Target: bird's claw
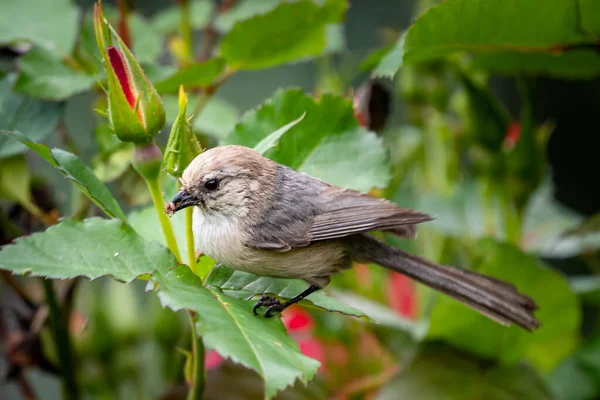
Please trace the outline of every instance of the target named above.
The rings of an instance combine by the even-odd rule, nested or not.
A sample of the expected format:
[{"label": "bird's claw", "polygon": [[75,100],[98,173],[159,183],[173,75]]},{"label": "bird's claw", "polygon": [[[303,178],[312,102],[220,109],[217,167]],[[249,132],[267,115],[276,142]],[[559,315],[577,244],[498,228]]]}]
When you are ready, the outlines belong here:
[{"label": "bird's claw", "polygon": [[281,303],[276,304],[272,305],[271,306],[267,308],[264,314],[264,317],[269,318],[270,318],[281,312],[286,308],[285,304]]},{"label": "bird's claw", "polygon": [[270,314],[270,310],[275,311],[275,308],[278,308],[281,304],[277,298],[267,295],[263,295],[255,305],[253,309],[254,315],[258,315],[257,310],[262,307],[268,307],[263,316],[270,317],[275,314]]}]

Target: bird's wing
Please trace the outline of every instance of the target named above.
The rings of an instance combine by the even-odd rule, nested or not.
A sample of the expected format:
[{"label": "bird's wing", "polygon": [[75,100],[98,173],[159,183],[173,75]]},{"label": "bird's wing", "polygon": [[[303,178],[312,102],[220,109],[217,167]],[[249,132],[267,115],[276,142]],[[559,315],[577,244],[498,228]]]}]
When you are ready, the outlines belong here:
[{"label": "bird's wing", "polygon": [[285,175],[280,180],[282,190],[278,194],[273,207],[266,213],[266,217],[249,231],[254,232],[245,245],[250,247],[269,250],[285,251],[298,247],[303,247],[318,241],[338,238],[371,231],[387,231],[404,237],[414,237],[417,230],[415,224],[434,219],[428,214],[398,207],[395,203],[366,194],[330,185],[319,180],[285,169]]},{"label": "bird's wing", "polygon": [[416,224],[432,220],[430,215],[410,209],[400,208],[393,202],[365,194],[332,186],[325,189],[321,195],[322,201],[322,208],[320,213],[316,215],[310,227],[309,232],[312,241],[324,240],[338,238],[354,234],[372,231],[389,231],[398,235],[408,237],[414,237],[417,231]]}]

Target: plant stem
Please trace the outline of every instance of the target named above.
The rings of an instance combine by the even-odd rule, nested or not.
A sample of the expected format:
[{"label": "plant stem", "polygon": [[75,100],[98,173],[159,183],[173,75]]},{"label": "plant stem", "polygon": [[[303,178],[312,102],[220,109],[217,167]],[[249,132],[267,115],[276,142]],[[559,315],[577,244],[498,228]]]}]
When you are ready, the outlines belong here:
[{"label": "plant stem", "polygon": [[24,399],[29,400],[33,400],[37,399],[37,397],[31,385],[25,376],[23,372],[19,372],[17,378],[18,385],[20,388]]},{"label": "plant stem", "polygon": [[129,24],[129,7],[125,0],[117,0],[117,4],[119,12],[118,27],[118,31],[119,35],[127,47],[131,48],[131,41],[132,43]]},{"label": "plant stem", "polygon": [[185,209],[185,219],[186,235],[186,239],[188,258],[188,263],[190,268],[194,274],[198,275],[195,248],[193,228],[193,207],[189,207]]},{"label": "plant stem", "polygon": [[521,215],[518,215],[517,211],[514,206],[506,189],[500,191],[500,196],[502,204],[503,210],[503,215],[505,232],[507,241],[513,244],[518,245],[521,239]]},{"label": "plant stem", "polygon": [[168,248],[175,256],[181,264],[181,256],[179,250],[170,221],[164,211],[164,207],[162,193],[158,179],[146,180],[155,207]]},{"label": "plant stem", "polygon": [[72,348],[68,328],[68,316],[60,313],[58,302],[52,280],[43,279],[43,283],[46,300],[49,309],[50,323],[58,355],[61,373],[63,388],[63,394],[65,399],[76,400],[80,398],[74,371],[74,365],[72,355]]},{"label": "plant stem", "polygon": [[205,375],[204,363],[205,361],[205,350],[202,338],[197,335],[193,313],[189,310],[189,319],[191,324],[192,340],[192,384],[188,393],[187,400],[201,400],[203,396]]},{"label": "plant stem", "polygon": [[43,223],[44,225],[49,226],[54,225],[54,221],[47,215],[33,202],[28,200],[29,201],[19,201],[19,205],[20,205],[28,212],[33,216]]}]

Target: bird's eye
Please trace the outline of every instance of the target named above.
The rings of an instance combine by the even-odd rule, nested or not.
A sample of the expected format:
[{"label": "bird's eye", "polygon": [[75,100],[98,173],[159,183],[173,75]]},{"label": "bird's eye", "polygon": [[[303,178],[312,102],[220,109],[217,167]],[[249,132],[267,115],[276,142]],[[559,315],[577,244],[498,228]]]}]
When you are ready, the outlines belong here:
[{"label": "bird's eye", "polygon": [[213,191],[217,189],[219,185],[219,181],[216,179],[209,179],[205,184],[205,188],[210,191]]}]

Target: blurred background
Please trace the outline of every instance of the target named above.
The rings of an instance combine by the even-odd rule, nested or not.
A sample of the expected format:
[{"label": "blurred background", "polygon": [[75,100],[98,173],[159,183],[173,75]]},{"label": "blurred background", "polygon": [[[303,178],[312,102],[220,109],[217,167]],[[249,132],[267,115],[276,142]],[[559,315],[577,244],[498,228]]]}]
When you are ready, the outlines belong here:
[{"label": "blurred background", "polygon": [[[598,183],[600,84],[600,63],[581,74],[520,68],[476,68],[460,54],[404,66],[392,78],[373,78],[373,70],[420,14],[440,2],[434,0],[396,1],[351,1],[341,24],[327,26],[327,50],[317,57],[261,70],[241,70],[224,82],[192,125],[204,147],[225,142],[243,116],[282,89],[298,87],[313,97],[329,92],[353,101],[357,120],[384,140],[391,176],[386,185],[371,188],[371,193],[435,215],[436,220],[421,229],[418,240],[408,242],[385,236],[390,243],[440,262],[473,269],[509,280],[540,302],[543,329],[533,334],[500,327],[447,298],[442,298],[404,277],[364,264],[337,276],[327,291],[381,321],[376,325],[336,313],[298,306],[284,312],[284,325],[303,353],[322,362],[317,378],[306,387],[299,383],[277,395],[282,399],[340,398],[357,399],[600,399],[600,189]],[[25,131],[32,139],[76,153],[110,188],[134,222],[143,223],[150,197],[129,162],[132,149],[114,141],[103,118],[94,109],[104,107],[97,87],[76,83],[59,67],[46,61],[22,63],[32,43],[6,40],[15,22],[33,31],[64,29],[53,23],[55,15],[76,9],[84,27],[76,40],[95,46],[90,28],[92,1],[44,0],[2,0],[0,14],[0,129]],[[105,277],[92,281],[60,282],[62,298],[72,308],[69,327],[76,350],[77,374],[86,398],[185,399],[184,367],[190,339],[185,315],[162,308],[156,295],[145,293],[145,281],[126,285]],[[42,399],[61,399],[55,357],[42,328],[33,330],[44,291],[34,279],[11,276],[3,271],[0,287],[0,398],[19,399],[30,389]],[[15,151],[4,136],[0,140],[1,244],[45,228],[38,215],[51,219],[74,215],[101,215],[64,177],[33,152]],[[153,82],[170,72],[160,68],[176,64],[181,39],[177,31],[180,2],[164,0],[102,2],[116,23],[120,6],[128,8],[133,50]],[[195,57],[209,59],[216,44],[237,19],[272,11],[280,0],[191,0]],[[258,375],[209,351],[206,358],[208,375],[205,399],[262,399],[263,383]],[[164,95],[168,125],[156,139],[163,147],[178,109],[175,94]],[[34,205],[23,203],[10,187],[28,179]],[[57,79],[46,88],[35,87],[35,74]],[[30,82],[15,86],[18,73],[29,75]],[[503,29],[520,29],[503,20],[495,22]],[[60,96],[53,90],[63,82],[68,89]],[[78,68],[86,68],[81,53]],[[599,59],[597,48],[588,51]]]}]

